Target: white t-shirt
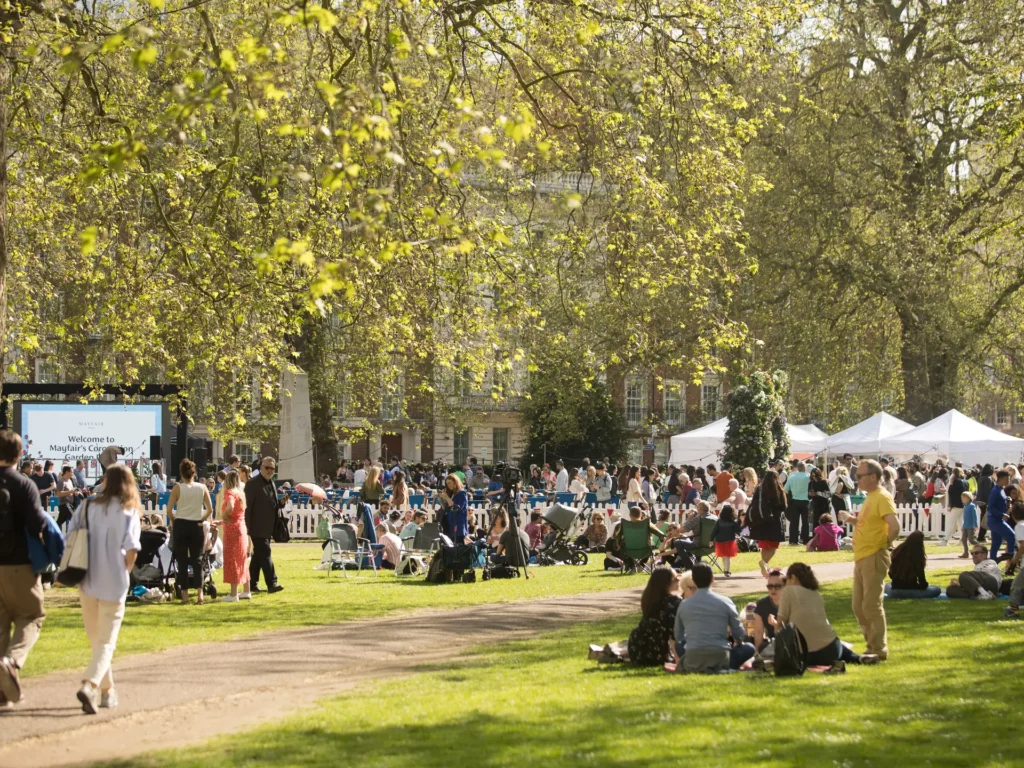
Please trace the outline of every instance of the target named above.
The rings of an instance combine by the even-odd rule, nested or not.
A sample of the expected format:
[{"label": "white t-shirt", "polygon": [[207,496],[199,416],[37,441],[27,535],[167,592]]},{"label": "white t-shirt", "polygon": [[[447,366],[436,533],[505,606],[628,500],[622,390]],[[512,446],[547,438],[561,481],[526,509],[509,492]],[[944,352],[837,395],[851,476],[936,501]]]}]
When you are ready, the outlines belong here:
[{"label": "white t-shirt", "polygon": [[563,468],[563,469],[559,471],[556,478],[555,489],[556,492],[568,492],[569,478],[567,470]]},{"label": "white t-shirt", "polygon": [[1024,544],[1024,521],[1017,523],[1014,528],[1015,540],[1018,547]]},{"label": "white t-shirt", "polygon": [[354,472],[353,479],[353,486],[356,488],[360,488],[363,484],[365,480],[367,473],[366,469],[360,468]]}]

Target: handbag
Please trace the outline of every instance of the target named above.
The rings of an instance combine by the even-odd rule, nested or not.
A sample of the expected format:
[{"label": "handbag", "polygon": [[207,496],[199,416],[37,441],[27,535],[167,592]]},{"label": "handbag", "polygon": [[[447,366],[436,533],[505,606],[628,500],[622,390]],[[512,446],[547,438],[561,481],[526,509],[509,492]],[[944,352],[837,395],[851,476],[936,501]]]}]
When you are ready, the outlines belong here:
[{"label": "handbag", "polygon": [[272,536],[274,542],[279,544],[288,543],[291,539],[289,528],[289,519],[287,515],[283,510],[278,509]]},{"label": "handbag", "polygon": [[64,552],[59,566],[57,580],[61,583],[68,586],[77,586],[86,578],[89,562],[88,525],[88,508],[89,500],[86,500],[83,510],[83,527],[72,531],[67,537]]}]

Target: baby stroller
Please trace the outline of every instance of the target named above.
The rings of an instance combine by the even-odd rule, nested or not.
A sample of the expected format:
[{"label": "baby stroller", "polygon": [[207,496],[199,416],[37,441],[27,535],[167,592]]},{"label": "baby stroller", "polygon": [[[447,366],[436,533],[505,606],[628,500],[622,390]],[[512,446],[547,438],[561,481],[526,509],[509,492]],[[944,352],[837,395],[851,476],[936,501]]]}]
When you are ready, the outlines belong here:
[{"label": "baby stroller", "polygon": [[566,563],[577,566],[582,566],[588,564],[588,556],[585,550],[575,544],[582,522],[586,520],[587,511],[579,512],[573,508],[557,503],[548,508],[541,518],[551,526],[551,533],[545,536],[537,555],[537,565],[554,565],[558,563]]},{"label": "baby stroller", "polygon": [[[203,552],[200,558],[201,573],[198,580],[204,594],[213,599],[217,598],[218,591],[214,576],[217,558],[216,545],[219,537],[215,527],[204,524],[205,538]],[[191,578],[187,581],[190,589],[194,587],[197,581],[196,574],[190,573]],[[177,574],[176,567],[173,563],[168,576],[168,580]],[[175,599],[181,599],[180,591],[175,584],[173,591]]]},{"label": "baby stroller", "polygon": [[168,541],[169,535],[167,529],[162,527],[155,527],[140,532],[140,549],[134,565],[129,575],[131,591],[140,585],[147,589],[159,589],[168,594],[171,590],[171,576],[173,572],[173,565],[171,561],[162,557],[160,551]]}]

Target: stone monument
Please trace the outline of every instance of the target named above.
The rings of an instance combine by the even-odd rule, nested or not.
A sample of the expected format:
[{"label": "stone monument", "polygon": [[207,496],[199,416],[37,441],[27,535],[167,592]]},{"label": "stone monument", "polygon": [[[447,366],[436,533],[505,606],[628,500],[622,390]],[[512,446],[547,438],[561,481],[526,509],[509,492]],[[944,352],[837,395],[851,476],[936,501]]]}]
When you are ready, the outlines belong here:
[{"label": "stone monument", "polygon": [[292,372],[287,370],[282,374],[280,421],[280,436],[277,477],[295,482],[316,482],[315,478],[310,401],[308,375],[302,371]]}]

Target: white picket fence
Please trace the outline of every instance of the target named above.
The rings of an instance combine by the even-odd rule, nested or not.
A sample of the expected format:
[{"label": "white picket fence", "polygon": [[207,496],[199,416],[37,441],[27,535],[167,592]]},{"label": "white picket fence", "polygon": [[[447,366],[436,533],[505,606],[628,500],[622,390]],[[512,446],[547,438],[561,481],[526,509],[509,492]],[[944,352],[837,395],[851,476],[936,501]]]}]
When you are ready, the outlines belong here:
[{"label": "white picket fence", "polygon": [[[897,516],[900,523],[902,537],[915,530],[921,530],[927,539],[942,539],[948,537],[946,509],[939,507],[930,507],[923,505],[902,505],[897,507]],[[295,539],[315,539],[318,522],[324,511],[322,506],[289,502],[285,509],[289,519],[290,535]],[[618,516],[628,517],[628,510],[625,504],[615,505],[586,505],[582,503],[566,505],[588,513],[599,510],[604,511],[610,520]],[[696,511],[693,507],[686,508],[681,505],[659,505],[654,506],[655,519],[662,510],[669,511],[669,520],[674,523],[681,523],[689,512]],[[470,513],[476,528],[485,528],[490,524],[487,506],[475,502],[471,506]],[[146,512],[166,515],[166,507],[146,502]],[[524,503],[520,509],[520,518],[525,524],[529,519],[530,507]],[[854,507],[854,513],[859,512],[859,507]],[[544,510],[544,506],[534,508]]]}]

